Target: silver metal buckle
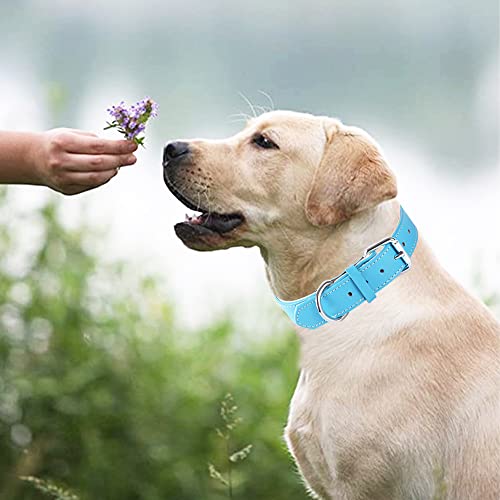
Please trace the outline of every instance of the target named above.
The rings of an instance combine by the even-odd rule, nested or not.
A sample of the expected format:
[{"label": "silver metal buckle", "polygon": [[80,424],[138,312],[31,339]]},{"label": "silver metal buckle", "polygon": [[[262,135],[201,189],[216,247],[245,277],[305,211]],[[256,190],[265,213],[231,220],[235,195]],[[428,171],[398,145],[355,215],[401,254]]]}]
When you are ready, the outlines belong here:
[{"label": "silver metal buckle", "polygon": [[347,317],[349,313],[347,313],[342,316],[338,318],[334,318],[327,315],[323,309],[321,303],[321,297],[326,287],[334,283],[344,275],[347,274],[344,272],[333,278],[323,281],[317,290],[315,298],[316,306],[320,315],[324,320],[328,322],[333,321],[342,321]]},{"label": "silver metal buckle", "polygon": [[397,253],[394,259],[401,259],[405,263],[406,267],[401,273],[401,274],[409,270],[411,266],[411,259],[401,244],[396,238],[392,237],[388,237],[369,247],[365,250],[362,258],[358,262],[365,259],[371,252],[389,243],[393,246]]},{"label": "silver metal buckle", "polygon": [[[401,273],[402,274],[411,268],[411,259],[399,241],[393,237],[388,237],[367,248],[364,252],[363,256],[357,261],[355,265],[367,258],[370,253],[385,245],[390,243],[396,251],[397,253],[394,259],[400,259],[405,263],[406,267]],[[334,318],[327,315],[321,304],[321,298],[325,289],[346,274],[344,270],[344,272],[333,278],[322,282],[316,291],[315,298],[316,307],[321,317],[327,322],[336,321],[341,321],[348,317],[349,312],[338,318]]]}]

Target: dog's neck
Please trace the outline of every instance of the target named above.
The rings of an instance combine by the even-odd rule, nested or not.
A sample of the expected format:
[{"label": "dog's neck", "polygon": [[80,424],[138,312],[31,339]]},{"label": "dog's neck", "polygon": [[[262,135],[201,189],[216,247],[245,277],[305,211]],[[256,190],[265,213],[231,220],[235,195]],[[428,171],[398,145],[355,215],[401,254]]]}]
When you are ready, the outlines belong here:
[{"label": "dog's neck", "polygon": [[[346,369],[345,360],[364,359],[362,353],[376,351],[367,351],[368,346],[383,346],[391,336],[408,330],[409,326],[435,312],[453,308],[461,292],[459,286],[439,265],[420,235],[418,245],[413,255],[411,271],[400,276],[380,293],[372,303],[361,304],[345,321],[329,323],[313,331],[296,326],[301,342],[301,367],[309,373],[322,373],[318,383],[325,383],[324,373],[335,374],[334,365],[340,370]],[[288,244],[267,255],[267,275],[274,294],[285,300],[294,300],[314,292],[323,280],[337,276],[358,259],[367,247],[384,238],[392,235],[399,222],[399,202],[391,201],[356,216],[339,227],[331,229],[321,238],[299,240],[293,245]],[[357,355],[352,357],[353,350]]]},{"label": "dog's neck", "polygon": [[398,223],[399,217],[399,204],[394,200],[357,214],[348,221],[333,228],[313,229],[311,234],[306,233],[293,237],[293,244],[286,238],[268,251],[266,258],[268,279],[273,292],[280,298],[286,300],[294,300],[309,294],[316,290],[322,281],[335,277],[360,258],[367,247],[386,237],[391,236]]}]

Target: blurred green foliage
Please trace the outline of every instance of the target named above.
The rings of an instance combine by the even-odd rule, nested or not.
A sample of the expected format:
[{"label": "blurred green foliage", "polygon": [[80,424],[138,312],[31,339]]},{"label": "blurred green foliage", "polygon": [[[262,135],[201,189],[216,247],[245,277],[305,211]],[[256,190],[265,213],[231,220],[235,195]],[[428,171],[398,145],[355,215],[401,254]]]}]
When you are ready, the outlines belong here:
[{"label": "blurred green foliage", "polygon": [[56,500],[80,500],[77,495],[55,484],[49,480],[44,480],[30,476],[26,477],[22,476],[21,479],[33,485],[34,488],[43,493],[47,496],[52,498]]},{"label": "blurred green foliage", "polygon": [[[235,499],[300,499],[306,496],[281,438],[290,397],[297,377],[297,355],[295,337],[278,322],[259,338],[241,331],[228,316],[199,331],[187,331],[177,323],[173,305],[169,303],[162,284],[151,278],[139,278],[123,264],[104,264],[92,250],[93,233],[84,226],[71,230],[61,224],[57,204],[51,201],[39,210],[39,223],[43,229],[39,244],[29,257],[29,266],[21,274],[9,268],[9,258],[21,250],[6,224],[0,224],[0,496],[2,500],[36,500],[42,493],[19,477],[33,476],[66,485],[82,499],[115,499],[182,500],[227,498],[225,489],[209,476],[208,463],[224,463],[228,456],[215,430],[220,423],[219,404],[228,391],[234,395],[243,421],[234,432],[235,444],[253,444],[252,454],[233,471]],[[1,190],[0,211],[6,209],[6,192]]]}]

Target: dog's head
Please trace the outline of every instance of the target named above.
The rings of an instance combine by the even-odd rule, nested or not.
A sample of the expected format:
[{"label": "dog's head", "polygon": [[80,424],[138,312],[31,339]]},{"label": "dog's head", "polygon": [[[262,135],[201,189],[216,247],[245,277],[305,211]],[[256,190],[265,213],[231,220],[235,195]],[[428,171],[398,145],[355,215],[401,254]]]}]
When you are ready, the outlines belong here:
[{"label": "dog's head", "polygon": [[258,245],[265,248],[278,238],[288,238],[295,233],[313,232],[325,226],[333,226],[349,220],[353,215],[396,196],[396,182],[377,144],[361,129],[346,126],[336,119],[286,111],[274,111],[252,119],[242,131],[229,139],[217,141],[195,140],[171,142],[165,147],[163,163],[165,182],[174,195],[190,209],[201,212],[175,225],[176,234],[188,247],[199,250],[210,250],[239,246]]}]

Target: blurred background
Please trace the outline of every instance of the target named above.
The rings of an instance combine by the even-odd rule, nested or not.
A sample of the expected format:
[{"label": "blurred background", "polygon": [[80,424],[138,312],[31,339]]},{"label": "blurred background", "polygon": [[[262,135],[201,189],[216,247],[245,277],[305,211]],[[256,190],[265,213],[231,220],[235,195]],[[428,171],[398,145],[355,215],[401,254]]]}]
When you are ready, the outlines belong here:
[{"label": "blurred background", "polygon": [[274,305],[257,249],[236,249],[213,253],[197,253],[182,247],[171,226],[184,217],[185,208],[170,195],[162,182],[161,149],[168,140],[183,137],[221,138],[237,132],[245,124],[234,115],[252,112],[242,95],[255,105],[331,115],[368,130],[382,145],[399,181],[401,201],[446,268],[499,314],[500,269],[499,50],[499,2],[414,1],[325,1],[150,1],[0,0],[0,130],[43,130],[58,126],[80,127],[115,138],[113,131],[103,133],[107,107],[122,100],[132,103],[148,94],[160,104],[159,117],[148,125],[146,144],[135,166],[124,168],[109,185],[76,197],[65,198],[40,187],[14,186],[0,191],[0,499],[36,499],[42,493],[17,478],[32,475],[66,485],[83,499],[227,499],[227,486],[209,476],[207,463],[213,463],[227,479],[230,463],[225,445],[214,429],[223,425],[218,408],[226,393],[232,393],[243,419],[231,439],[231,450],[253,443],[249,458],[232,466],[233,498],[274,499],[307,498],[280,438],[297,375],[297,344],[291,327]]}]

